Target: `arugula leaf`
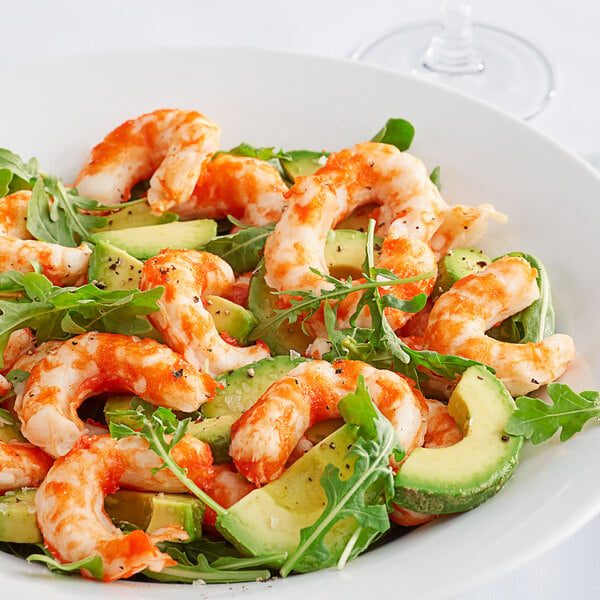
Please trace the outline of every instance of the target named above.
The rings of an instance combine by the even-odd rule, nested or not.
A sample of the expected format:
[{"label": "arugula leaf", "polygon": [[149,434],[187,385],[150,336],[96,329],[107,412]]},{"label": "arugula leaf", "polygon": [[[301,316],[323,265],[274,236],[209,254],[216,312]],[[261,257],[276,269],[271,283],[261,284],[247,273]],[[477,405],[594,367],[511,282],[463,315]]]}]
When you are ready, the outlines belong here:
[{"label": "arugula leaf", "polygon": [[331,562],[330,551],[325,542],[326,535],[336,523],[350,517],[356,520],[357,528],[342,556],[344,562],[356,556],[367,548],[373,540],[390,528],[388,505],[394,494],[393,474],[389,461],[390,456],[395,453],[400,460],[404,453],[393,426],[377,409],[371,399],[362,376],[358,380],[357,390],[341,400],[338,406],[346,421],[356,426],[357,438],[345,458],[355,466],[350,477],[343,477],[338,468],[331,464],[326,467],[320,481],[327,498],[327,504],[323,512],[314,524],[301,531],[299,545],[282,566],[279,573],[285,578],[293,569],[302,572],[316,570]]},{"label": "arugula leaf", "polygon": [[228,262],[234,271],[239,274],[248,272],[256,268],[261,259],[266,240],[275,228],[275,224],[269,224],[271,225],[250,227],[243,226],[241,230],[236,233],[213,238],[204,244],[201,249],[216,255]]},{"label": "arugula leaf", "polygon": [[561,427],[560,441],[565,441],[581,430],[587,421],[600,417],[600,391],[584,391],[578,394],[566,385],[558,383],[549,383],[546,390],[552,402],[547,403],[540,399],[524,396],[516,398],[517,408],[507,423],[505,430],[508,434],[522,435],[530,439],[534,445],[549,440]]},{"label": "arugula leaf", "polygon": [[88,213],[86,212],[98,210],[98,202],[78,195],[76,190],[72,188],[66,188],[59,179],[51,175],[47,175],[38,178],[34,186],[31,200],[28,206],[27,228],[36,239],[75,248],[82,242],[88,241],[91,231],[106,226],[107,218]]},{"label": "arugula leaf", "polygon": [[380,131],[370,141],[390,144],[395,146],[401,151],[405,151],[409,149],[413,140],[415,132],[414,128],[411,123],[403,119],[391,118],[386,123]]},{"label": "arugula leaf", "polygon": [[171,455],[171,450],[183,437],[186,433],[191,419],[189,418],[179,421],[170,409],[160,407],[149,417],[144,414],[143,407],[139,406],[137,411],[122,411],[122,413],[136,418],[141,417],[142,426],[140,431],[135,430],[124,424],[110,423],[109,428],[111,436],[120,439],[125,437],[134,436],[142,437],[148,441],[151,449],[163,460],[163,464],[157,469],[153,469],[153,473],[167,467],[191,492],[207,506],[211,508],[219,515],[227,514],[226,510],[203,491],[188,477],[185,471],[174,460]]},{"label": "arugula leaf", "polygon": [[133,335],[143,334],[151,330],[149,322],[141,317],[158,310],[157,302],[163,292],[163,287],[158,287],[144,292],[137,290],[123,290],[111,291],[101,290],[92,284],[87,284],[81,287],[63,287],[53,286],[45,276],[37,272],[27,273],[10,271],[0,274],[0,291],[10,290],[24,295],[20,300],[0,300],[0,364],[2,364],[2,353],[12,332],[23,327],[30,327],[35,330],[38,343],[52,339],[64,340],[86,331],[100,331]]},{"label": "arugula leaf", "polygon": [[27,164],[17,155],[9,150],[0,147],[0,197],[3,197],[11,193],[21,189],[31,189],[31,183],[38,173],[38,163],[34,157]]},{"label": "arugula leaf", "polygon": [[25,559],[30,562],[37,562],[45,564],[52,572],[63,574],[68,573],[78,572],[84,569],[88,571],[93,578],[99,580],[103,580],[103,563],[101,557],[96,555],[85,558],[75,562],[67,563],[61,563],[52,557],[45,554],[32,554]]},{"label": "arugula leaf", "polygon": [[172,545],[165,549],[169,555],[177,561],[178,565],[163,568],[159,573],[146,570],[142,573],[147,577],[160,582],[172,582],[189,583],[199,580],[212,583],[227,583],[262,580],[270,579],[271,575],[269,569],[255,569],[251,567],[262,566],[280,555],[270,555],[245,559],[237,558],[224,559],[210,564],[205,555],[199,553],[193,561],[182,548]]},{"label": "arugula leaf", "polygon": [[274,147],[255,147],[247,143],[241,143],[241,144],[225,152],[220,152],[219,154],[223,153],[238,156],[257,158],[261,160],[268,161],[277,159],[290,160],[290,155],[282,150],[276,151]]},{"label": "arugula leaf", "polygon": [[525,258],[538,272],[537,283],[540,293],[540,297],[525,309],[505,320],[500,325],[489,330],[486,334],[498,340],[513,343],[521,343],[538,342],[551,335],[555,332],[555,313],[553,305],[549,276],[543,264],[535,257],[529,254],[518,252],[513,252],[506,255]]}]

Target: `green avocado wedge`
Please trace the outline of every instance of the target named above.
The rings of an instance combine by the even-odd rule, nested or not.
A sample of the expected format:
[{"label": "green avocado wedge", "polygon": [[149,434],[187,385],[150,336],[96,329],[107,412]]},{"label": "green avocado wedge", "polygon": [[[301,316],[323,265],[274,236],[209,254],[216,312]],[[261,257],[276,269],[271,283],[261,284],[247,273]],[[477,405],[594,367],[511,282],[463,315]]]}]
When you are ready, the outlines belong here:
[{"label": "green avocado wedge", "polygon": [[444,448],[416,448],[401,466],[395,478],[395,492],[394,503],[405,508],[427,514],[446,514],[466,511],[480,504],[498,492],[512,475],[518,463],[524,442],[523,437],[508,435],[503,429],[516,408],[514,401],[500,380],[483,367],[475,366],[466,370],[451,397],[448,406],[449,411],[463,432],[465,437],[455,445]]},{"label": "green avocado wedge", "polygon": [[[217,528],[222,535],[246,555],[253,556],[275,553],[292,553],[300,542],[301,530],[315,523],[328,503],[324,489],[319,482],[327,465],[332,464],[342,472],[351,475],[352,466],[345,458],[349,447],[355,442],[355,429],[350,425],[345,425],[316,445],[292,465],[276,480],[252,492],[233,505],[226,514],[217,518]],[[337,562],[348,542],[357,529],[357,523],[353,516],[337,522],[326,535],[325,542],[329,551],[329,561],[320,565],[322,569]],[[275,569],[283,566],[280,562],[269,565]]]}]

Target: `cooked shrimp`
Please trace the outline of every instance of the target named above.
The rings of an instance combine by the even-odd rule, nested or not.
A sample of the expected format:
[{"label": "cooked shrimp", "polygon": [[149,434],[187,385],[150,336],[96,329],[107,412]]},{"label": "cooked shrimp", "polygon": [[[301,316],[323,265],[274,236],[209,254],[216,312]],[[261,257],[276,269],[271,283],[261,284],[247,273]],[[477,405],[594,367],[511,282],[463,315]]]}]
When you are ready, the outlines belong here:
[{"label": "cooked shrimp", "polygon": [[[288,191],[287,207],[273,233],[268,239],[265,248],[266,281],[269,286],[280,291],[298,289],[322,289],[328,286],[324,279],[311,271],[311,266],[323,273],[328,273],[325,257],[325,245],[327,232],[359,206],[375,202],[380,203],[377,233],[385,236],[389,243],[400,238],[410,237],[427,243],[439,225],[446,205],[435,186],[430,180],[425,167],[418,159],[387,144],[364,143],[330,156],[326,164],[314,176],[302,178]],[[400,266],[402,257],[394,256],[394,263]]]},{"label": "cooked shrimp", "polygon": [[421,394],[403,377],[390,371],[376,369],[366,363],[342,360],[331,364],[325,361],[314,361],[301,364],[271,386],[260,399],[235,422],[232,428],[232,440],[229,452],[239,472],[250,481],[257,483],[265,483],[276,479],[283,471],[288,458],[306,430],[318,421],[341,416],[337,407],[339,401],[348,394],[355,391],[359,375],[363,375],[373,401],[393,425],[407,454],[421,444],[425,431],[425,419],[427,415],[427,405]]},{"label": "cooked shrimp", "polygon": [[33,239],[27,228],[27,217],[29,202],[31,198],[31,191],[27,190],[22,190],[9,195],[0,199],[0,235],[24,240]]},{"label": "cooked shrimp", "polygon": [[4,374],[11,370],[18,359],[27,353],[32,351],[35,345],[35,336],[30,328],[22,328],[11,333],[7,344],[3,352],[3,366],[0,370],[0,373]]},{"label": "cooked shrimp", "polygon": [[[151,469],[158,469],[163,463],[162,459],[153,451],[149,449],[149,443],[141,438],[132,436],[119,440],[119,448],[122,452],[125,463],[125,472],[121,478],[121,484],[125,487],[141,490],[175,493],[187,492],[188,490],[181,482],[167,467],[153,474]],[[191,435],[187,434],[171,449],[171,455],[177,464],[186,470],[188,477],[200,487],[211,486],[215,475],[211,450],[209,445]]]},{"label": "cooked shrimp", "polygon": [[165,290],[158,302],[160,310],[148,316],[150,321],[161,333],[166,342],[194,366],[214,376],[269,356],[268,348],[260,343],[249,347],[238,347],[227,343],[218,333],[213,318],[203,306],[202,295],[215,295],[224,296],[234,286],[234,277],[230,265],[214,254],[192,250],[166,250],[145,262],[140,283],[142,291],[163,285]]},{"label": "cooked shrimp", "polygon": [[[119,439],[104,437],[82,437],[77,444],[66,456],[59,458],[51,469],[37,492],[35,501],[38,523],[47,547],[57,559],[63,562],[72,562],[96,555],[102,559],[104,581],[126,578],[147,568],[153,571],[160,571],[165,567],[177,564],[172,558],[158,549],[155,544],[166,539],[188,539],[182,528],[174,525],[167,527],[163,535],[158,532],[153,537],[138,529],[126,535],[113,525],[104,510],[104,497],[117,489],[126,469],[125,452],[121,449]],[[83,571],[84,576],[90,575]]]},{"label": "cooked shrimp", "polygon": [[85,283],[91,250],[87,245],[83,244],[75,248],[68,247],[36,240],[23,240],[11,237],[0,235],[0,272],[13,270],[25,273],[33,271],[32,261],[38,262],[41,266],[44,274],[54,285],[61,286],[73,285],[77,286]]},{"label": "cooked shrimp", "polygon": [[[243,478],[235,469],[232,464],[223,464],[219,465],[215,465],[215,477],[211,486],[206,490],[208,495],[224,508],[229,508],[248,494],[257,488],[257,486]],[[206,505],[203,517],[203,524],[211,527],[215,526],[217,516],[214,510]]]},{"label": "cooked shrimp", "polygon": [[431,247],[439,260],[453,248],[472,246],[482,237],[486,230],[490,219],[503,223],[507,223],[507,216],[499,212],[490,204],[483,204],[476,207],[461,205],[449,207],[443,217],[442,223],[431,239]]},{"label": "cooked shrimp", "polygon": [[148,200],[154,213],[160,214],[172,207],[188,201],[205,163],[218,148],[220,129],[216,124],[198,112],[167,109],[155,111],[125,122],[106,136],[102,142],[96,146],[77,177],[75,184],[80,194],[96,200],[105,205],[113,205],[129,200],[132,186],[152,176],[148,193]]},{"label": "cooked shrimp", "polygon": [[192,412],[214,395],[217,385],[210,376],[200,373],[180,356],[167,347],[153,340],[116,334],[91,332],[77,336],[65,342],[33,367],[23,393],[17,396],[15,408],[22,423],[22,433],[30,441],[55,457],[65,455],[85,430],[85,426],[77,416],[76,410],[86,398],[105,391],[130,392],[144,397],[148,402],[186,412]]},{"label": "cooked shrimp", "polygon": [[[438,401],[426,399],[429,411],[427,419],[427,426],[424,440],[423,447],[428,448],[444,448],[458,443],[463,437],[462,432],[451,415],[449,413],[446,405]],[[435,519],[437,515],[426,514],[410,510],[393,503],[393,510],[390,516],[391,520],[400,525],[408,527],[420,525]]]},{"label": "cooked shrimp", "polygon": [[444,354],[452,354],[479,361],[492,367],[513,396],[525,394],[555,380],[562,374],[575,355],[573,340],[568,335],[556,334],[536,343],[516,344],[501,342],[486,336],[485,332],[499,322],[525,308],[540,296],[536,282],[537,272],[524,258],[506,256],[491,264],[479,272],[461,279],[435,302],[430,315],[424,338],[425,348]]},{"label": "cooked shrimp", "polygon": [[197,183],[192,196],[186,203],[174,207],[174,211],[184,219],[201,218],[219,218],[231,215],[247,225],[258,226],[268,224],[279,220],[284,208],[284,194],[288,189],[276,168],[264,161],[256,158],[220,154],[207,164]]},{"label": "cooked shrimp", "polygon": [[0,441],[0,494],[25,487],[35,487],[42,481],[54,460],[40,449],[30,444],[16,443],[7,443]]}]

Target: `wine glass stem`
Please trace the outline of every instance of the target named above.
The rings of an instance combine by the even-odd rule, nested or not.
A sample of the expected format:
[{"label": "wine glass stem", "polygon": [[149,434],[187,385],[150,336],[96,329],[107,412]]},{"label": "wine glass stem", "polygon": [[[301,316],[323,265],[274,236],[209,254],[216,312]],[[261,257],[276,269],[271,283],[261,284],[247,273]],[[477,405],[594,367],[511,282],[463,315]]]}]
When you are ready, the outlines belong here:
[{"label": "wine glass stem", "polygon": [[422,59],[423,65],[430,70],[437,72],[456,75],[476,74],[482,72],[485,67],[483,59],[475,45],[471,17],[471,8],[470,3],[462,0],[445,0],[441,7],[441,22],[442,28],[441,32],[433,37]]}]

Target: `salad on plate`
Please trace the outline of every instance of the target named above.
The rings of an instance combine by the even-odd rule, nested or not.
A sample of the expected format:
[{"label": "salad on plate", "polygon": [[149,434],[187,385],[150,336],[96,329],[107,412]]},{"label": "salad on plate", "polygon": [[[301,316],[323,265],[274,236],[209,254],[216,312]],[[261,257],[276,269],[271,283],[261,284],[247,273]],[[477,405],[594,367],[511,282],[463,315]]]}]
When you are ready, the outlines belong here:
[{"label": "salad on plate", "polygon": [[560,430],[565,441],[600,413],[599,392],[577,392],[557,381],[576,355],[573,340],[555,329],[549,276],[540,258],[521,251],[491,258],[477,245],[490,219],[505,223],[506,217],[492,206],[448,205],[441,191],[442,166],[430,169],[408,152],[415,132],[409,121],[391,118],[371,140],[342,150],[279,150],[242,144],[229,150],[219,149],[220,126],[198,112],[164,108],[127,121],[108,134],[93,150],[71,186],[8,150],[0,151],[0,549],[56,570],[105,581],[127,578],[165,582],[243,582],[343,566],[370,547],[439,517],[471,510],[500,491],[516,469],[526,438],[542,443]]}]

